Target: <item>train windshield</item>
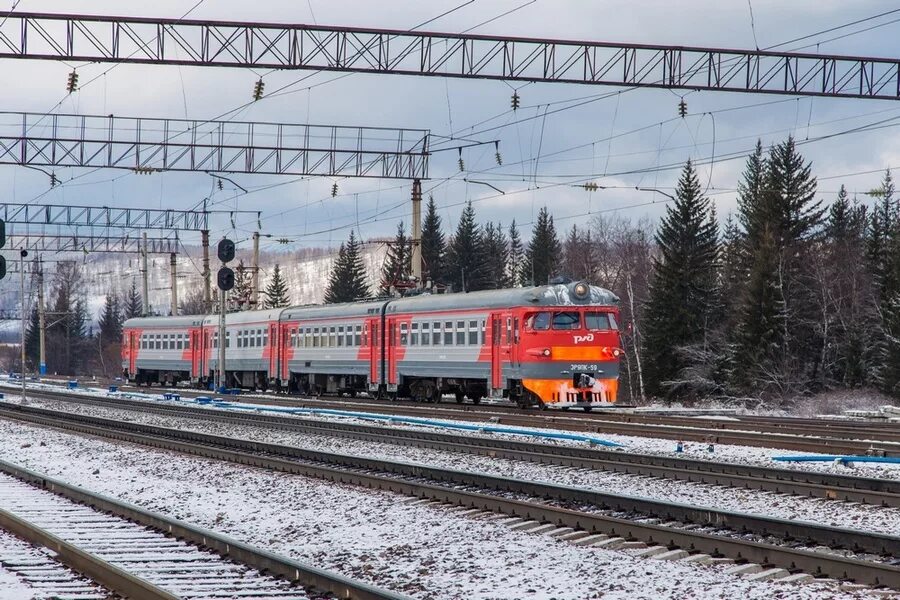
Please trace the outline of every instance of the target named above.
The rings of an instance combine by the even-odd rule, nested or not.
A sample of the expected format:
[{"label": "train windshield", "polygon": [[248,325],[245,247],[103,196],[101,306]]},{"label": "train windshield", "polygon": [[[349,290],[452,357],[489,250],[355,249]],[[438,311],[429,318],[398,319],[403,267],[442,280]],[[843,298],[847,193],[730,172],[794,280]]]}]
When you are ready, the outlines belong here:
[{"label": "train windshield", "polygon": [[585,312],[585,325],[588,330],[617,330],[617,324],[614,316],[612,313],[600,312]]},{"label": "train windshield", "polygon": [[575,330],[580,328],[580,313],[572,311],[568,311],[566,312],[558,312],[553,314],[552,326],[554,330]]}]

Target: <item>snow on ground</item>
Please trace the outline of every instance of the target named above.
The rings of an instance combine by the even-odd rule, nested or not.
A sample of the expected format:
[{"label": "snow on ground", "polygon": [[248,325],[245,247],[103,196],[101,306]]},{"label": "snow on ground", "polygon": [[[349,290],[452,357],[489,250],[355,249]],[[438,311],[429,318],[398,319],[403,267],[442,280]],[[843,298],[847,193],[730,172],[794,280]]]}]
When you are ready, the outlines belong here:
[{"label": "snow on ground", "polygon": [[583,548],[543,536],[510,531],[499,524],[458,516],[440,507],[408,505],[401,496],[112,442],[0,420],[0,457],[58,478],[203,526],[288,556],[423,599],[465,599],[616,600],[705,598],[780,599],[865,598],[863,592],[844,592],[825,584],[796,585],[774,582],[751,583],[726,573],[724,567],[704,567],[636,558],[625,552]]},{"label": "snow on ground", "polygon": [[900,523],[900,509],[868,505],[828,502],[802,497],[767,493],[762,491],[720,487],[698,483],[654,478],[604,471],[568,468],[503,459],[320,435],[273,430],[262,427],[251,427],[99,407],[41,400],[31,400],[30,405],[106,418],[195,431],[222,436],[295,446],[324,452],[356,455],[392,461],[397,461],[546,482],[592,489],[599,491],[764,515],[793,520],[802,520],[834,526],[896,534]]}]

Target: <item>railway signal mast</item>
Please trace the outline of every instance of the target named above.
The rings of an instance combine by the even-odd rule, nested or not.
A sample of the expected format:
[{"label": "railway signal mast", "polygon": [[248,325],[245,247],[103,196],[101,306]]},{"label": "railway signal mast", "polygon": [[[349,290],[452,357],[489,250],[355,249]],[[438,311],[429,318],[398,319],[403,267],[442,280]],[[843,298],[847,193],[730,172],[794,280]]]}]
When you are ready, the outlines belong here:
[{"label": "railway signal mast", "polygon": [[219,242],[217,249],[217,256],[223,265],[217,273],[217,283],[220,291],[218,341],[218,382],[216,389],[221,393],[226,388],[225,381],[226,330],[225,325],[226,306],[225,293],[233,288],[235,283],[233,270],[226,266],[235,256],[235,243],[226,237]]}]

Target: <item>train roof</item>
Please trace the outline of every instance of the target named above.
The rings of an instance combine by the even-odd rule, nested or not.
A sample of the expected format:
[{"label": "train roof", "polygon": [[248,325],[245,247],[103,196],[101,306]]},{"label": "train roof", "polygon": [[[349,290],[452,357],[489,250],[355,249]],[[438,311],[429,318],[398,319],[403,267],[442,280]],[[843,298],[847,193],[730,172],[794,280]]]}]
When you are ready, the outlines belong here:
[{"label": "train roof", "polygon": [[198,327],[204,319],[204,315],[190,315],[186,316],[168,316],[146,317],[139,317],[128,319],[124,322],[123,326],[129,328],[147,329],[156,328],[177,328]]},{"label": "train roof", "polygon": [[[280,308],[268,309],[248,311],[231,312],[226,314],[226,325],[254,324],[279,320],[281,313],[286,309]],[[219,322],[219,314],[215,313],[206,316],[203,321],[203,326],[217,326]]]},{"label": "train roof", "polygon": [[387,312],[409,312],[439,310],[490,308],[504,308],[530,306],[601,305],[606,306],[618,305],[619,299],[612,291],[596,286],[589,286],[590,294],[584,299],[579,299],[570,291],[574,284],[558,284],[543,286],[436,295],[425,294],[398,299],[390,302]]},{"label": "train roof", "polygon": [[371,315],[379,315],[387,300],[372,301],[326,305],[317,305],[290,307],[283,310],[282,320],[313,319],[322,319]]}]

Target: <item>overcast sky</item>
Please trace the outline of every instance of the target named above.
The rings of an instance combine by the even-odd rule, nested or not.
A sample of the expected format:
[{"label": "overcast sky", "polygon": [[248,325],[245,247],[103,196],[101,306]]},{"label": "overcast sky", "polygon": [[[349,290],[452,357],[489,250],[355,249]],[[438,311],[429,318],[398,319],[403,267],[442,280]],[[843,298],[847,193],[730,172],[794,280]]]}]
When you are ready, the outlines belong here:
[{"label": "overcast sky", "polygon": [[[483,140],[498,139],[504,165],[496,166],[493,144],[465,151],[466,174],[458,172],[456,151],[434,156],[425,186],[434,196],[449,228],[454,227],[463,202],[473,200],[480,220],[519,221],[527,228],[541,206],[549,205],[561,230],[589,221],[589,214],[610,210],[634,218],[660,215],[665,196],[632,190],[636,186],[671,190],[678,169],[654,172],[654,167],[750,150],[758,137],[768,146],[792,134],[801,141],[900,115],[900,102],[810,98],[716,92],[628,91],[540,118],[513,123],[565,105],[559,101],[604,95],[618,88],[562,84],[517,84],[523,105],[514,116],[509,107],[513,86],[504,82],[359,74],[333,81],[335,73],[318,73],[289,89],[294,93],[264,99],[232,116],[243,120],[423,128],[439,135],[464,136],[486,128],[499,127],[475,136]],[[220,192],[203,173],[167,173],[144,176],[112,170],[89,174],[71,169],[57,172],[63,182],[84,175],[49,192],[47,176],[21,167],[1,166],[0,182],[9,201],[179,208],[191,208],[207,196],[217,207],[262,210],[262,233],[295,240],[295,246],[334,246],[358,225],[365,237],[391,235],[400,219],[409,224],[408,182],[369,179],[339,180],[339,197],[331,198],[332,179],[237,175],[231,178],[252,193],[246,196],[227,182]],[[522,9],[473,30],[485,34],[682,45],[762,48],[894,9],[893,2],[817,0],[752,0],[755,40],[748,0],[684,1],[536,0],[475,0],[426,26],[431,31],[461,32],[526,3]],[[247,102],[258,75],[263,74],[269,91],[310,75],[304,72],[255,73],[248,70],[122,65],[68,97],[64,88],[69,66],[56,62],[10,61],[4,62],[3,110],[200,119],[215,117]],[[205,0],[190,13],[190,18],[304,23],[407,29],[463,4],[465,0],[265,0],[260,2]],[[876,187],[881,173],[858,174],[900,166],[900,137],[890,128],[804,144],[800,151],[813,162],[821,197],[830,203],[842,183],[853,193]],[[806,51],[896,57],[900,12],[824,35],[787,48],[813,43]],[[19,0],[16,11],[182,17],[198,0],[157,0],[152,3],[91,0]],[[699,169],[722,218],[735,208],[735,187],[743,159]],[[214,237],[227,234],[241,241],[257,226],[255,219],[237,218],[234,232],[229,219],[217,219]],[[588,193],[565,183],[589,178],[612,189]],[[109,64],[78,65],[82,83],[109,69]],[[463,176],[489,181],[507,194],[462,181]],[[690,116],[674,120],[680,95],[685,95]],[[860,34],[827,41],[836,36],[881,23],[888,24]],[[641,127],[639,134],[618,135]]]}]

